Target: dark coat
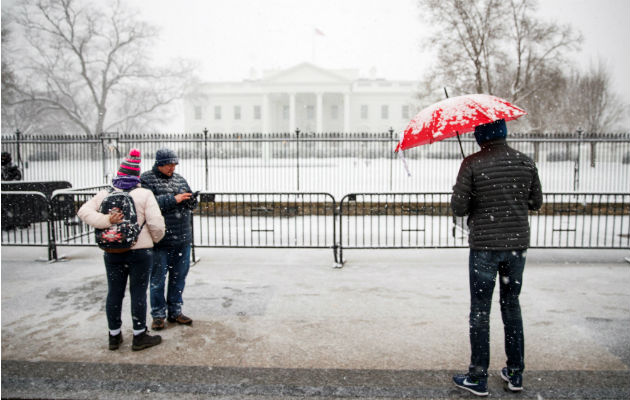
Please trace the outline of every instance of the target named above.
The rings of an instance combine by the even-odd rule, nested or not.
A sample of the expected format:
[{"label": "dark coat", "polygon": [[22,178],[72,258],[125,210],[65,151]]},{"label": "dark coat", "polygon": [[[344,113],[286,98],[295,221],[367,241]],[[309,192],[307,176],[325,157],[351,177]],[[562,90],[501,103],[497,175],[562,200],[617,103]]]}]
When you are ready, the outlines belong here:
[{"label": "dark coat", "polygon": [[22,175],[20,170],[16,165],[8,164],[2,166],[1,177],[2,175],[2,181],[19,181],[22,179]]},{"label": "dark coat", "polygon": [[141,176],[141,181],[142,187],[149,189],[153,192],[165,220],[166,229],[166,233],[163,239],[155,245],[158,247],[173,247],[188,243],[192,243],[192,220],[191,222],[192,211],[197,205],[197,201],[195,198],[179,203],[176,202],[175,195],[181,193],[192,192],[186,180],[180,175],[175,173],[170,177],[160,172],[155,164],[151,171],[144,172]]},{"label": "dark coat", "polygon": [[468,215],[469,245],[471,249],[482,250],[522,250],[529,246],[530,233],[528,219],[528,210],[538,210],[542,204],[542,191],[537,169],[533,160],[524,154],[508,146],[505,139],[495,139],[482,144],[480,151],[465,158],[461,165],[451,200],[451,207],[456,216]]}]

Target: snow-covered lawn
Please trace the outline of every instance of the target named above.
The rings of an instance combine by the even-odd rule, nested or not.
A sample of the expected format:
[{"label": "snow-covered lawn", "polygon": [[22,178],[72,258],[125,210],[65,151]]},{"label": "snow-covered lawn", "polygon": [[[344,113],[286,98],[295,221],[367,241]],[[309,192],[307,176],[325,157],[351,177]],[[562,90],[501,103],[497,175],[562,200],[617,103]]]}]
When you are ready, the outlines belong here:
[{"label": "snow-covered lawn", "polygon": [[[408,176],[401,161],[396,159],[342,158],[285,159],[240,158],[236,159],[209,159],[207,178],[205,161],[201,159],[182,160],[176,171],[185,177],[193,189],[214,192],[328,192],[338,199],[349,193],[380,192],[442,192],[451,191],[462,159],[443,159],[423,158],[406,160],[412,176]],[[537,165],[544,192],[570,192],[575,190],[581,192],[630,192],[630,164],[624,164],[619,161],[601,161],[591,168],[590,161],[585,156],[580,160],[577,176],[575,161],[539,161]],[[101,161],[49,161],[45,162],[31,162],[25,172],[25,180],[35,181],[50,180],[69,181],[73,187],[95,186],[104,183],[104,170],[111,174],[118,169],[118,161],[104,168]],[[143,159],[142,170],[151,168],[151,160]]]}]

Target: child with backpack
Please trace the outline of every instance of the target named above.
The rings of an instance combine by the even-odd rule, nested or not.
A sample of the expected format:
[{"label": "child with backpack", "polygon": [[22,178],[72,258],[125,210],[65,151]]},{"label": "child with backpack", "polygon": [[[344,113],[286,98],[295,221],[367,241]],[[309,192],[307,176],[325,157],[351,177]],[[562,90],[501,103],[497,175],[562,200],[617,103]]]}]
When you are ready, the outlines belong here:
[{"label": "child with backpack", "polygon": [[165,233],[165,222],[152,191],[140,187],[140,151],[133,148],[122,162],[110,189],[101,191],[83,205],[78,212],[79,218],[87,224],[95,228],[96,241],[100,248],[104,250],[104,260],[108,285],[106,304],[106,312],[109,330],[109,350],[117,350],[123,340],[121,329],[122,324],[121,313],[125,289],[128,279],[131,299],[131,312],[133,324],[133,332],[132,351],[138,351],[161,343],[161,337],[157,335],[149,335],[146,325],[146,315],[147,305],[146,296],[153,260],[153,245],[162,239]]}]

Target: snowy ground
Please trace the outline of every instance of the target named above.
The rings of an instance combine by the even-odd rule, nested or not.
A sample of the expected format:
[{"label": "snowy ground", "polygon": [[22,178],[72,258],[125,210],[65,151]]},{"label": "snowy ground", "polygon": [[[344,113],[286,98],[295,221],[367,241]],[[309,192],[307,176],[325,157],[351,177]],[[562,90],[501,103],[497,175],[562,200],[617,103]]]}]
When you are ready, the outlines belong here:
[{"label": "snowy ground", "polygon": [[[199,251],[201,261],[192,268],[185,293],[184,311],[196,320],[193,327],[173,327],[163,331],[164,343],[157,349],[132,354],[127,340],[119,352],[106,350],[106,322],[104,312],[106,285],[100,250],[93,248],[63,248],[68,261],[51,264],[35,260],[45,256],[45,250],[2,246],[2,360],[41,360],[255,367],[407,369],[459,369],[467,367],[467,320],[468,308],[467,249],[431,250],[349,251],[348,264],[341,270],[333,269],[329,252],[321,250],[204,249]],[[626,370],[630,369],[630,266],[623,259],[627,251],[583,251],[529,250],[522,301],[527,340],[527,367],[532,370]],[[492,368],[499,368],[504,360],[499,309],[493,308]],[[124,303],[123,334],[130,339],[129,305]]]},{"label": "snowy ground", "polygon": [[[331,399],[345,396],[366,398],[469,398],[449,383],[452,372],[466,370],[469,356],[467,250],[347,250],[348,262],[343,269],[334,269],[328,250],[270,249],[200,249],[197,254],[201,259],[190,271],[184,296],[184,312],[195,320],[193,326],[173,326],[161,331],[162,345],[140,352],[132,352],[128,296],[123,304],[123,345],[118,351],[108,351],[104,301],[107,289],[101,251],[95,248],[66,247],[60,250],[69,260],[52,264],[35,260],[46,258],[45,249],[2,246],[2,395],[14,398],[107,399],[208,399],[290,398],[306,398]],[[529,250],[521,298],[526,336],[525,391],[518,398],[598,398],[625,399],[630,393],[630,265],[625,260],[628,250]],[[491,319],[491,378],[489,384],[492,398],[515,398],[504,390],[497,372],[505,363],[497,289]]]}]

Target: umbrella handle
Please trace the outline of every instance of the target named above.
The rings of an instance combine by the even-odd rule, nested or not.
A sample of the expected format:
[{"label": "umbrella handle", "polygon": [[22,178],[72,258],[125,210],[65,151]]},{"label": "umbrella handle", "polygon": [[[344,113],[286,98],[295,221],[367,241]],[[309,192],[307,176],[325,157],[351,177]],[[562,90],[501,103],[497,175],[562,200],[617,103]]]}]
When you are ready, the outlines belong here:
[{"label": "umbrella handle", "polygon": [[456,134],[462,156],[462,158],[465,158],[465,155],[463,149],[462,143],[458,131],[456,131]]}]

